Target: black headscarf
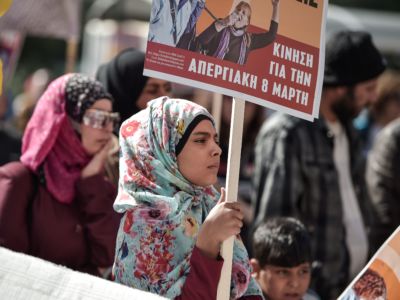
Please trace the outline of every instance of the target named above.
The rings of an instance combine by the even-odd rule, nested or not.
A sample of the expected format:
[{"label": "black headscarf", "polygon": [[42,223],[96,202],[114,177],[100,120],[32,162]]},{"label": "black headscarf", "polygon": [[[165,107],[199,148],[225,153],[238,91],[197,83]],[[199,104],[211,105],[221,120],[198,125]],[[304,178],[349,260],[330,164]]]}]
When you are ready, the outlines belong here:
[{"label": "black headscarf", "polygon": [[105,87],[107,91],[114,97],[114,111],[119,112],[121,119],[121,123],[128,118],[140,110],[137,106],[136,103],[146,84],[148,77],[143,76],[144,61],[145,57],[144,53],[134,48],[128,48],[121,52],[109,62],[100,66],[97,72],[96,77]]}]

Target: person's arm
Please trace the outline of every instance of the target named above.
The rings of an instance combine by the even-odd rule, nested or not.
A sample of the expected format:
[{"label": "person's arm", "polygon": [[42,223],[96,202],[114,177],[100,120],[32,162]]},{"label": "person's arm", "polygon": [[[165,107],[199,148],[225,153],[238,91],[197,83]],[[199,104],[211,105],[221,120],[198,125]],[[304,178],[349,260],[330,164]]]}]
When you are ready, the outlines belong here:
[{"label": "person's arm", "polygon": [[277,23],[279,23],[279,4],[280,0],[271,0],[273,8],[272,14],[271,21],[273,21]]},{"label": "person's arm", "polygon": [[[218,286],[223,264],[223,258],[219,256],[216,260],[205,255],[196,247],[194,247],[190,261],[191,269],[183,287],[181,295],[175,298],[175,300],[191,300],[216,299]],[[244,296],[238,299],[245,300],[261,300],[262,296]]]},{"label": "person's arm", "polygon": [[99,273],[103,274],[105,270],[111,266],[114,260],[115,240],[119,224],[119,216],[113,209],[113,204],[116,194],[116,190],[115,186],[105,179],[104,173],[106,161],[113,144],[113,139],[109,139],[111,140],[96,154],[82,171],[81,177],[76,184],[76,201],[80,209],[83,223],[87,237],[90,254],[90,263],[98,268]]},{"label": "person's arm", "polygon": [[278,29],[279,17],[279,0],[272,0],[273,10],[269,29],[268,31],[263,33],[257,34],[253,34],[251,35],[251,39],[250,50],[262,48],[267,46],[272,43],[275,39],[277,34]]},{"label": "person's arm", "polygon": [[111,266],[114,260],[115,242],[119,224],[120,217],[113,209],[113,203],[116,196],[116,188],[100,174],[80,179],[76,184],[76,201],[79,206],[83,224],[86,233],[88,245],[90,253],[89,259],[91,264],[100,268],[106,268]]},{"label": "person's arm", "polygon": [[223,257],[211,258],[203,254],[201,250],[195,246],[192,253],[190,261],[190,271],[183,286],[181,295],[175,298],[175,300],[189,300],[216,299],[218,284],[223,264]]},{"label": "person's arm", "polygon": [[113,144],[112,137],[109,141],[99,152],[95,154],[91,160],[81,172],[81,177],[76,184],[76,202],[79,207],[82,220],[87,237],[90,251],[90,263],[99,268],[99,272],[102,273],[102,268],[107,268],[111,266],[114,259],[115,243],[115,239],[118,229],[120,216],[113,210],[113,205],[116,195],[116,187],[110,181],[106,180],[104,173],[105,164]]},{"label": "person's arm", "polygon": [[251,39],[250,50],[266,47],[274,41],[276,37],[278,29],[279,17],[279,0],[272,0],[273,9],[269,30],[266,32],[257,34],[253,34],[251,35]]}]

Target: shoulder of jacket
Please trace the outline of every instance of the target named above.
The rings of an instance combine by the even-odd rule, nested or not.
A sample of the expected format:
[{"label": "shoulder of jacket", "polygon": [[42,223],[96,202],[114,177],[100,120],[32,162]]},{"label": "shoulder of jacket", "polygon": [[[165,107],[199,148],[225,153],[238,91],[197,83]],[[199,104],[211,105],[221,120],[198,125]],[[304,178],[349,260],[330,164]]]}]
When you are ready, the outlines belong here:
[{"label": "shoulder of jacket", "polygon": [[24,165],[20,162],[18,161],[14,161],[16,162],[11,162],[4,165],[0,167],[0,176],[3,178],[7,178],[20,182],[26,182],[31,180],[33,173]]},{"label": "shoulder of jacket", "polygon": [[281,113],[276,113],[266,120],[260,130],[260,136],[279,135],[283,135],[281,134],[287,135],[292,134],[298,131],[309,127],[308,124],[309,122],[299,118],[291,116],[287,114]]},{"label": "shoulder of jacket", "polygon": [[388,124],[387,126],[382,129],[382,133],[385,135],[396,138],[400,137],[400,118],[398,119],[397,119]]}]

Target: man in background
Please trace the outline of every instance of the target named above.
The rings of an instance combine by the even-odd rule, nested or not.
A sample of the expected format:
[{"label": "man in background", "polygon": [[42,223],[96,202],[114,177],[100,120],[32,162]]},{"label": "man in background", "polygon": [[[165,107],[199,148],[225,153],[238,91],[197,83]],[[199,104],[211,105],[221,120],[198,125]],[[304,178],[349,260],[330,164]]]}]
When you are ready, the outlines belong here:
[{"label": "man in background", "polygon": [[256,223],[273,216],[292,216],[301,220],[310,232],[315,272],[313,287],[324,300],[336,299],[352,279],[364,266],[367,261],[370,247],[374,242],[368,239],[369,227],[373,220],[371,207],[366,192],[364,177],[364,163],[352,123],[352,119],[370,102],[376,100],[376,79],[385,69],[383,58],[374,45],[370,35],[365,32],[342,31],[337,33],[327,42],[324,81],[320,110],[320,118],[311,123],[288,115],[278,114],[267,120],[261,129],[256,144],[253,205]]}]

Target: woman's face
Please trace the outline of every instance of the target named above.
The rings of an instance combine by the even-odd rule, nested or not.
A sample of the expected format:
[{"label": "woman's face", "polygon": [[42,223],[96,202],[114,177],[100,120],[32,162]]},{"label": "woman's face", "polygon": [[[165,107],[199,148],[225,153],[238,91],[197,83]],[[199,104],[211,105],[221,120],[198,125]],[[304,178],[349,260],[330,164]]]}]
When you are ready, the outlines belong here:
[{"label": "woman's face", "polygon": [[195,127],[188,139],[182,150],[177,157],[178,166],[179,170],[184,177],[194,185],[205,187],[215,184],[217,181],[217,177],[220,161],[221,149],[218,144],[218,136],[212,123],[208,120],[203,120]]},{"label": "woman's face", "polygon": [[[114,126],[113,122],[110,120],[106,120],[103,124],[102,128],[96,128],[92,125],[86,125],[84,121],[80,124],[81,138],[82,145],[85,150],[89,155],[93,155],[100,151],[107,143],[110,140]],[[97,101],[85,111],[84,117],[94,113],[103,114],[103,112],[107,114],[112,112],[112,102],[107,99],[102,99]],[[91,120],[95,122],[97,120]]]},{"label": "woman's face", "polygon": [[172,87],[170,82],[160,79],[153,78],[149,78],[147,81],[145,86],[136,103],[137,107],[141,109],[144,109],[149,101],[162,96],[166,96],[170,97],[171,95]]},{"label": "woman's face", "polygon": [[249,7],[244,5],[237,7],[235,11],[238,17],[235,23],[234,22],[234,26],[236,29],[240,29],[248,26],[250,22],[251,11]]}]

